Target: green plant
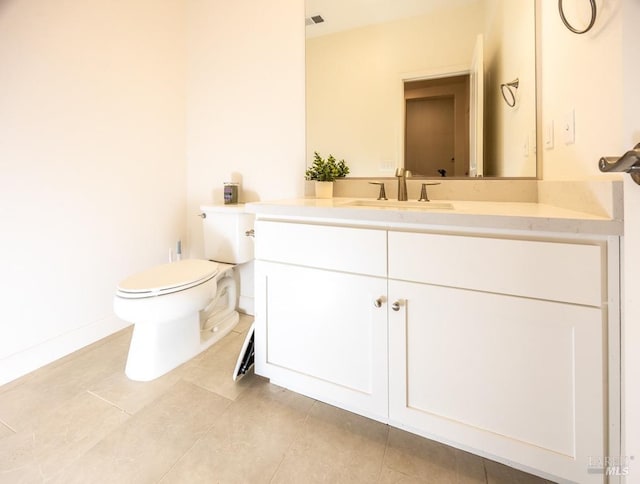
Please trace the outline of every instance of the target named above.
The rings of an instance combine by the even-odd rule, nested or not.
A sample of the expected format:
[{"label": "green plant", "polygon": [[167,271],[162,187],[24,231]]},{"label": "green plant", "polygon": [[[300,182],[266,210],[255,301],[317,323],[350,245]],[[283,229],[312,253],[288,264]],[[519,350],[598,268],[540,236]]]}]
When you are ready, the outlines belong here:
[{"label": "green plant", "polygon": [[349,173],[349,169],[344,160],[337,161],[330,153],[329,157],[325,160],[316,152],[314,152],[314,159],[312,164],[305,172],[305,179],[310,180],[331,182],[338,178],[344,177]]}]

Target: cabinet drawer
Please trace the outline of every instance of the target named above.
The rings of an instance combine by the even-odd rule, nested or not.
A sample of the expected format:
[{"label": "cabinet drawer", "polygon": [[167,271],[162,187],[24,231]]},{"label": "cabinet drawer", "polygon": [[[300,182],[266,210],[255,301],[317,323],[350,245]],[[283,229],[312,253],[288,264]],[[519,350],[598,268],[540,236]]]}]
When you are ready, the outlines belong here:
[{"label": "cabinet drawer", "polygon": [[543,299],[595,306],[601,306],[604,299],[604,287],[602,267],[603,251],[602,246],[563,243],[415,233],[389,232],[389,277],[395,279]]},{"label": "cabinet drawer", "polygon": [[266,221],[256,221],[255,230],[257,242],[255,252],[256,259],[347,272],[386,277],[386,264],[387,242],[386,231],[379,230]]}]

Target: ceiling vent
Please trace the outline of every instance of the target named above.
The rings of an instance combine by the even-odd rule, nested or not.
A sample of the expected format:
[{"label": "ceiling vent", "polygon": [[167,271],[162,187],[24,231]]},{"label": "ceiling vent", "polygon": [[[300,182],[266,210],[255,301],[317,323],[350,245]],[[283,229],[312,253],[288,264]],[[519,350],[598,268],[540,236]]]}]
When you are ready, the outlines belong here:
[{"label": "ceiling vent", "polygon": [[305,26],[308,26],[318,24],[324,22],[324,18],[320,15],[313,15],[315,16],[307,17],[305,19]]}]

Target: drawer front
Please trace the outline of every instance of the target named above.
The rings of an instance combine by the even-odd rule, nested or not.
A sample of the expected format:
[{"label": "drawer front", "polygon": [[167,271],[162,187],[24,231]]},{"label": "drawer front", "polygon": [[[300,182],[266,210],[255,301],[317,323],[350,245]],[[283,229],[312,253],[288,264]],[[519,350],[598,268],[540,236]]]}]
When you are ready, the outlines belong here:
[{"label": "drawer front", "polygon": [[266,221],[257,221],[255,225],[256,242],[255,259],[339,271],[386,277],[387,234],[384,230],[367,229]]},{"label": "drawer front", "polygon": [[534,298],[600,307],[605,299],[605,287],[602,263],[604,253],[602,246],[563,243],[415,233],[389,232],[389,278]]}]

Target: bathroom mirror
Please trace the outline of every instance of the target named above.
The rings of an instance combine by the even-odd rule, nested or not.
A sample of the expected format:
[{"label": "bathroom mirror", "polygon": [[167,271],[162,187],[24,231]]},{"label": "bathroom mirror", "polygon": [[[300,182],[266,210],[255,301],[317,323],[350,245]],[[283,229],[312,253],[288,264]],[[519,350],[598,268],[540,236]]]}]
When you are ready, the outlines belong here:
[{"label": "bathroom mirror", "polygon": [[[441,163],[427,177],[446,175],[457,177],[536,178],[536,107],[535,0],[306,0],[306,17],[307,161],[312,160],[314,150],[323,155],[331,154],[348,162],[351,177],[392,177],[397,166],[405,166],[407,104],[405,83],[469,76],[470,102],[462,112],[457,102],[442,102],[436,111],[451,104],[452,115],[437,118],[441,124],[460,124],[459,113],[466,111],[468,130],[455,132],[465,137],[469,160],[462,167],[458,148],[448,156],[443,150]],[[500,86],[518,79],[518,87],[513,91],[515,106],[505,103]],[[425,134],[438,140],[450,135]],[[477,63],[478,48],[481,62]]]}]

